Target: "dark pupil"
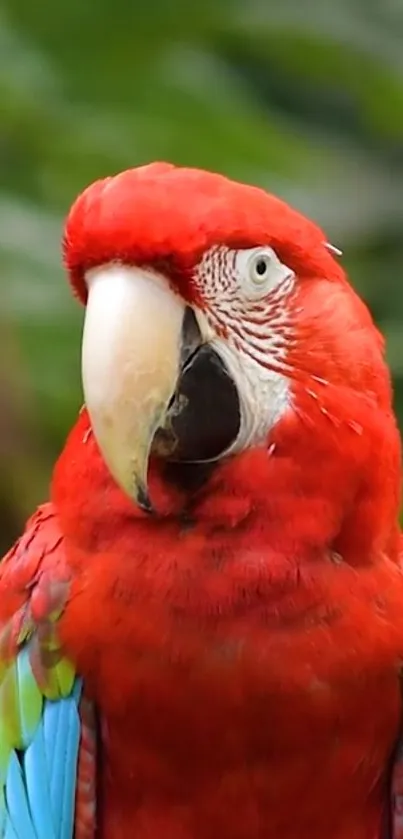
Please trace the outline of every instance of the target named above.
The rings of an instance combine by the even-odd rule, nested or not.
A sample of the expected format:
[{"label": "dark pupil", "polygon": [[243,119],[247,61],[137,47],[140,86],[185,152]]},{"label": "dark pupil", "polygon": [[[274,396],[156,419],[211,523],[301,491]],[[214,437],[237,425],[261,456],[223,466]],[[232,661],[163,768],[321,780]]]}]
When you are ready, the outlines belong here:
[{"label": "dark pupil", "polygon": [[267,264],[265,260],[264,259],[260,259],[256,264],[256,273],[260,276],[262,276],[266,273],[267,269]]}]

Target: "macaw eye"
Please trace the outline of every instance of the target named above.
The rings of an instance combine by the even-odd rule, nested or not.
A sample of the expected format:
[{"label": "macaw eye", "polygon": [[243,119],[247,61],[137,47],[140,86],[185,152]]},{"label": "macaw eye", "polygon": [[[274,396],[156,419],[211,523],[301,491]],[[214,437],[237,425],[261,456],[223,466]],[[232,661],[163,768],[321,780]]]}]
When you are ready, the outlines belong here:
[{"label": "macaw eye", "polygon": [[243,289],[246,296],[254,298],[266,295],[286,279],[293,276],[291,269],[280,261],[275,252],[269,247],[241,251],[237,254],[238,269]]},{"label": "macaw eye", "polygon": [[251,262],[250,271],[250,275],[253,282],[259,286],[266,283],[268,274],[270,270],[270,261],[268,256],[264,254],[255,256]]}]

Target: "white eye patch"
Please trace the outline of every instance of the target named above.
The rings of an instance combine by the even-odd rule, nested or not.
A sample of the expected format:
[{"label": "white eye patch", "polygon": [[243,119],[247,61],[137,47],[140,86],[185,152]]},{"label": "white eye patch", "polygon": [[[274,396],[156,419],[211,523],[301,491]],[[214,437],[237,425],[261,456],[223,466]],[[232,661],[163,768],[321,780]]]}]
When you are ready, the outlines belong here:
[{"label": "white eye patch", "polygon": [[274,250],[268,246],[238,251],[235,262],[236,273],[243,293],[247,299],[256,299],[264,297],[279,286],[285,281],[291,279],[294,275],[292,269],[280,261]]}]

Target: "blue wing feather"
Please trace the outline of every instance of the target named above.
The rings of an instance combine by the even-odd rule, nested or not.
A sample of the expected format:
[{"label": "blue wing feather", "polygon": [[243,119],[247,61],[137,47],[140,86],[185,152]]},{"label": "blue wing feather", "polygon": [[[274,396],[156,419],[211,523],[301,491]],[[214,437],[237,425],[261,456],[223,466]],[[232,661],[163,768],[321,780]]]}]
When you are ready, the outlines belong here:
[{"label": "blue wing feather", "polygon": [[41,839],[47,836],[53,838],[54,829],[51,816],[49,782],[44,745],[43,728],[43,720],[41,719],[32,742],[23,755],[22,763],[26,792],[31,814],[32,823],[35,828],[36,836]]},{"label": "blue wing feather", "polygon": [[43,727],[45,744],[46,760],[48,768],[49,779],[53,779],[53,770],[59,759],[58,739],[59,723],[61,708],[60,702],[49,703],[47,711],[43,719]]},{"label": "blue wing feather", "polygon": [[[4,839],[18,839],[18,837],[13,828],[11,821],[8,821],[5,834],[4,835]],[[29,839],[29,834],[27,838],[28,839]]]},{"label": "blue wing feather", "polygon": [[12,751],[8,766],[5,791],[5,806],[0,808],[4,815],[3,823],[0,818],[0,839],[73,839],[75,797],[80,734],[79,704],[81,691],[81,680],[76,680],[70,696],[56,700],[44,699],[41,716],[31,741],[24,752]]},{"label": "blue wing feather", "polygon": [[[74,809],[76,785],[76,772],[64,772],[63,794],[60,801],[60,811],[61,815],[60,830],[58,839],[67,839],[73,835],[74,819]],[[80,722],[76,706],[72,701],[70,710],[69,729],[68,737],[66,741],[65,758],[65,765],[77,767],[78,752],[80,733]]]},{"label": "blue wing feather", "polygon": [[[76,782],[76,773],[80,735],[80,722],[78,710],[78,704],[80,693],[80,685],[77,685],[71,696],[48,708],[48,714],[57,713],[58,717],[57,724],[57,736],[55,740],[54,757],[52,763],[52,770],[49,776],[50,782],[52,809],[58,826],[57,839],[69,839],[73,832],[74,809]],[[75,771],[65,771],[65,767],[74,767]]]},{"label": "blue wing feather", "polygon": [[6,794],[8,817],[6,820],[6,830],[5,837],[12,836],[18,838],[23,835],[27,839],[38,839],[33,826],[27,798],[25,792],[23,774],[21,765],[16,753],[14,752],[11,756],[8,772],[6,786]]}]

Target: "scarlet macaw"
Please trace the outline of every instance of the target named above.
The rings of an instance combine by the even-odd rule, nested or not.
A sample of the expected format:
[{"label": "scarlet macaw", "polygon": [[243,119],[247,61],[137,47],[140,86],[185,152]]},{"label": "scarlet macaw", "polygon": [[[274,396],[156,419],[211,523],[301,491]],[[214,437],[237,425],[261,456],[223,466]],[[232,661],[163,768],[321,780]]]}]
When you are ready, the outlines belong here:
[{"label": "scarlet macaw", "polygon": [[64,260],[73,289],[86,308],[82,361],[85,404],[54,470],[50,501],[37,511],[0,567],[0,837],[7,839],[331,839],[400,839],[402,834],[399,736],[402,712],[400,677],[403,648],[403,583],[398,515],[400,496],[400,445],[382,339],[318,226],[270,194],[211,173],[156,163],[95,182],[74,202],[65,227]]}]

